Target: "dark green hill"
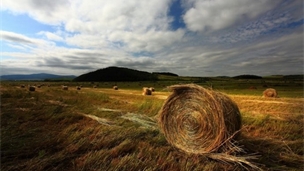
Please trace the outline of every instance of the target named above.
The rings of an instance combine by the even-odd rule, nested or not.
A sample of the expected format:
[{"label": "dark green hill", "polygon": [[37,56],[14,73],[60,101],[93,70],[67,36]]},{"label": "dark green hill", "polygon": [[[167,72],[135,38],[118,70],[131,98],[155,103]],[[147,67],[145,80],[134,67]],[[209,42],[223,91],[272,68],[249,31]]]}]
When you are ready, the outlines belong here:
[{"label": "dark green hill", "polygon": [[102,69],[101,69],[91,72],[81,75],[75,78],[73,81],[83,82],[92,81],[97,81],[95,82],[104,81],[118,81],[116,82],[123,81],[155,81],[157,80],[157,76],[151,73],[143,71],[140,71],[132,69],[119,67],[116,67],[112,66],[114,67],[110,67]]},{"label": "dark green hill", "polygon": [[170,76],[174,76],[178,77],[178,75],[173,73],[167,72],[154,72],[151,74],[164,75]]},{"label": "dark green hill", "polygon": [[262,77],[261,76],[251,75],[241,75],[233,77],[235,79],[262,79]]},{"label": "dark green hill", "polygon": [[304,75],[286,75],[282,77],[285,79],[293,79],[300,80],[304,80]]}]

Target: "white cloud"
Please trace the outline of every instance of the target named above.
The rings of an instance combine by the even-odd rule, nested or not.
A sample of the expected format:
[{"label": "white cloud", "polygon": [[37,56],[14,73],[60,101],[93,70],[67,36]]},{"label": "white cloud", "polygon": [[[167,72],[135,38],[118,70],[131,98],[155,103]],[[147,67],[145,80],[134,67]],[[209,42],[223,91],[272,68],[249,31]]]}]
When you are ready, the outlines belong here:
[{"label": "white cloud", "polygon": [[77,13],[74,18],[67,20],[65,27],[68,31],[81,33],[67,39],[67,43],[82,47],[90,47],[94,48],[99,47],[103,48],[104,46],[111,47],[116,46],[130,52],[145,51],[156,51],[174,42],[179,40],[183,37],[184,31],[180,30],[176,31],[168,31],[171,18],[167,16],[169,0],[140,1],[132,0],[127,1],[115,0],[110,1],[94,1],[94,3],[85,1],[73,4],[72,9],[77,9]]},{"label": "white cloud", "polygon": [[[26,68],[32,68],[28,72],[38,71],[79,75],[93,70],[115,65],[149,71],[166,71],[184,75],[202,76],[207,75],[237,75],[248,71],[253,74],[262,75],[269,72],[277,73],[279,68],[290,67],[290,72],[301,71],[303,53],[302,26],[296,26],[290,29],[287,25],[302,21],[303,17],[302,13],[303,9],[299,1],[293,1],[287,5],[284,1],[258,0],[232,0],[228,1],[220,0],[207,1],[193,0],[182,0],[185,13],[183,18],[187,28],[171,29],[172,16],[168,16],[169,8],[172,0],[154,0],[150,1],[128,0],[105,0],[101,1],[85,0],[57,0],[53,1],[41,0],[30,0],[16,1],[2,0],[3,9],[18,14],[23,13],[27,14],[39,22],[51,25],[54,30],[42,30],[38,33],[24,34],[7,31],[0,31],[1,38],[8,46],[24,51],[20,52],[1,52],[7,57],[1,63],[5,70],[15,72],[13,69],[14,65],[18,65],[16,71]],[[34,38],[28,35],[34,35]]]},{"label": "white cloud", "polygon": [[45,0],[23,0],[21,1],[1,0],[2,10],[9,10],[17,14],[21,14],[24,13],[28,14],[35,19],[40,22],[48,24],[57,25],[64,21],[68,18],[70,17],[68,9],[70,4],[69,5],[69,1],[65,0],[51,0],[53,1]]},{"label": "white cloud", "polygon": [[26,48],[22,46],[8,43],[8,47],[9,46],[16,49],[22,50],[26,50]]},{"label": "white cloud", "polygon": [[229,27],[238,22],[254,18],[263,13],[275,7],[279,1],[263,0],[254,1],[250,0],[211,0],[213,1],[206,0],[202,1],[202,0],[189,1],[188,4],[192,4],[185,14],[183,18],[186,25],[189,30],[194,31],[211,31],[223,29]]},{"label": "white cloud", "polygon": [[47,39],[53,41],[64,41],[64,37],[63,39],[61,36],[54,33],[53,33],[46,31],[41,31],[37,34],[39,35],[43,35],[46,36]]},{"label": "white cloud", "polygon": [[120,42],[124,44],[125,44],[127,52],[128,51],[134,52],[141,51],[147,51],[152,52],[157,51],[166,47],[173,44],[173,43],[181,41],[184,35],[185,31],[181,29],[180,30],[174,31],[159,31],[151,30],[147,32],[141,32],[143,33],[136,32],[132,32],[118,31],[113,33],[109,35],[109,40],[115,42]]},{"label": "white cloud", "polygon": [[70,1],[64,0],[56,0],[52,1],[44,0],[28,0],[18,1],[2,0],[3,9],[5,9],[12,11],[17,14],[23,13],[27,13],[39,22],[56,25],[64,24],[67,31],[79,32],[98,33],[103,31],[122,30],[146,30],[150,28],[154,28],[162,30],[168,28],[168,21],[171,20],[167,16],[169,0],[162,0],[144,1],[130,0],[126,1],[122,0],[105,0],[101,1],[85,0],[87,1],[77,0]]},{"label": "white cloud", "polygon": [[[20,58],[17,60],[23,59],[21,58],[25,59],[28,59],[34,56],[32,53],[20,52],[3,52],[0,54],[4,57],[5,57]],[[1,61],[1,63],[5,63],[5,61]],[[10,61],[12,60],[7,60]]]},{"label": "white cloud", "polygon": [[0,30],[0,36],[1,40],[9,42],[12,44],[21,46],[25,48],[30,48],[37,47],[44,48],[42,47],[53,46],[54,44],[54,43],[46,41],[41,39],[33,38],[28,37],[24,35],[12,32],[6,31],[4,31]]},{"label": "white cloud", "polygon": [[[160,30],[166,29],[168,26],[168,19],[166,14],[168,9],[168,5],[169,1],[167,0],[142,1],[132,0],[126,1],[122,0],[109,0],[96,3],[100,3],[95,5],[96,1],[93,3],[84,3],[86,8],[82,8],[84,7],[80,5],[80,9],[83,9],[83,12],[91,12],[86,14],[83,18],[88,21],[98,21],[99,24],[109,30],[142,30],[146,30],[150,27],[159,29]],[[90,5],[90,7],[86,6]]]},{"label": "white cloud", "polygon": [[[76,33],[65,38],[66,42],[70,45],[86,48],[112,47],[116,43],[122,43],[123,48],[129,51],[156,51],[173,43],[182,39],[185,31],[181,30],[173,31],[169,30],[172,18],[167,15],[169,8],[170,0],[160,0],[146,1],[130,0],[126,1],[122,0],[111,0],[95,1],[91,0],[85,1],[80,0],[68,1],[61,0],[42,2],[35,0],[30,0],[18,2],[5,0],[3,3],[4,8],[19,13],[27,13],[37,20],[44,23],[60,25],[62,23],[66,31]],[[49,40],[58,41],[62,41],[64,38],[55,33],[43,31],[39,34],[44,34]]]},{"label": "white cloud", "polygon": [[75,34],[75,35],[67,37],[66,40],[66,42],[68,45],[75,46],[82,48],[94,48],[94,49],[98,48],[102,48],[106,47],[108,43],[107,42],[105,36],[101,35],[82,34]]}]

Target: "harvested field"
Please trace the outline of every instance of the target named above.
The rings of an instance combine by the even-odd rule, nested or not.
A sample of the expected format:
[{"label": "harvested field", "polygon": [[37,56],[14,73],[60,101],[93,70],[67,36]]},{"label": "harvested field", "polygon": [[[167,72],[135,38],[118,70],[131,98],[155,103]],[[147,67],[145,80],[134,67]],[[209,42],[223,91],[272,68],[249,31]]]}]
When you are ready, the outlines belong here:
[{"label": "harvested field", "polygon": [[227,94],[238,106],[242,119],[242,124],[239,137],[234,143],[243,150],[229,154],[212,152],[208,155],[186,153],[171,145],[167,140],[156,123],[157,115],[165,101],[171,93],[165,89],[158,88],[151,96],[142,96],[142,85],[135,89],[128,89],[120,84],[119,91],[109,88],[103,88],[104,84],[100,84],[99,89],[94,89],[90,84],[83,83],[83,87],[80,92],[74,88],[64,92],[58,83],[49,87],[45,86],[38,91],[32,92],[20,88],[20,83],[2,83],[0,88],[1,92],[1,170],[65,170],[69,171],[86,170],[211,170],[265,170],[269,171],[286,170],[303,171],[304,135],[303,129],[304,121],[303,97],[298,95],[299,90],[290,90],[280,91],[280,98],[261,98],[261,91],[248,89],[248,85],[244,85],[242,93],[233,89],[226,90]]}]

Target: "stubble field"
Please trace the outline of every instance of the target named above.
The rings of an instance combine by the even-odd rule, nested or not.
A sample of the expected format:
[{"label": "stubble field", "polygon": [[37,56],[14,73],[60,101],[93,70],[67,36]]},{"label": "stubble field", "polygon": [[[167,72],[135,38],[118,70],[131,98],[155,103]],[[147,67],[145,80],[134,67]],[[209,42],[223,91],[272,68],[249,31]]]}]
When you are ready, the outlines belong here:
[{"label": "stubble field", "polygon": [[[72,170],[192,170],[253,170],[249,165],[212,159],[206,155],[198,155],[186,154],[170,145],[158,127],[155,118],[170,92],[165,87],[176,83],[168,82],[159,83],[155,82],[127,83],[117,83],[119,90],[111,89],[113,83],[98,83],[97,88],[93,88],[93,83],[78,83],[68,82],[63,84],[69,85],[69,90],[61,90],[61,83],[49,83],[41,82],[45,85],[33,92],[28,91],[28,87],[22,89],[19,84],[42,84],[37,82],[1,82],[1,170],[5,171],[12,170]],[[281,83],[276,88],[279,93],[280,98],[263,98],[262,93],[265,88],[259,83],[256,89],[248,89],[251,83],[236,82],[229,85],[221,82],[212,85],[214,90],[224,92],[235,101],[239,108],[242,116],[242,129],[237,145],[244,150],[235,156],[239,157],[253,157],[247,160],[262,170],[292,170],[299,171],[303,170],[304,138],[303,126],[304,122],[304,112],[303,83]],[[145,86],[153,86],[157,90],[150,96],[143,96],[141,88]],[[77,90],[75,86],[80,84],[84,85],[81,90]],[[207,87],[211,85],[206,83],[201,85]]]}]

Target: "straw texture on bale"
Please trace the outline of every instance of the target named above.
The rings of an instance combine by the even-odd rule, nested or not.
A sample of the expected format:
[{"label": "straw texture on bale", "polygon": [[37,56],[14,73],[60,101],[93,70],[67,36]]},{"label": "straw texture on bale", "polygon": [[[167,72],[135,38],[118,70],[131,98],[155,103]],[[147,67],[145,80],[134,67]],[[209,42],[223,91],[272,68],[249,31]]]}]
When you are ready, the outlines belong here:
[{"label": "straw texture on bale", "polygon": [[170,144],[187,153],[194,154],[204,154],[214,152],[233,152],[237,147],[233,144],[234,140],[238,134],[241,127],[241,116],[237,105],[227,96],[221,93],[206,89],[200,86],[193,84],[186,84],[182,85],[175,85],[168,87],[173,92],[164,103],[158,115],[158,124],[165,137]]},{"label": "straw texture on bale", "polygon": [[269,88],[263,91],[263,97],[274,97],[274,98],[278,97],[278,94],[276,90],[272,88]]},{"label": "straw texture on bale", "polygon": [[143,87],[143,93],[141,94],[146,95],[152,95],[152,93],[151,89],[147,87]]}]

